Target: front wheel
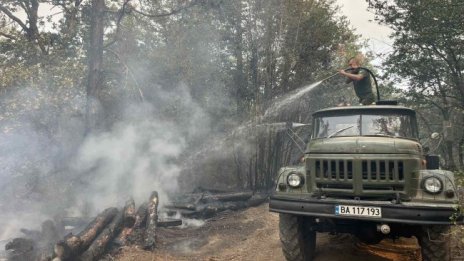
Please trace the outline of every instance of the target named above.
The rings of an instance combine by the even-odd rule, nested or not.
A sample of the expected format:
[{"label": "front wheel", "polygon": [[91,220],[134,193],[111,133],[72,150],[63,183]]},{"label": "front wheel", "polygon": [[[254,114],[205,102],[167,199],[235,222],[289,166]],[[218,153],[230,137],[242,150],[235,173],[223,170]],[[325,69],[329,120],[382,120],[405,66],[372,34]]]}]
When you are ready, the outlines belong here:
[{"label": "front wheel", "polygon": [[313,260],[316,243],[316,232],[311,227],[311,220],[295,215],[281,213],[279,221],[280,239],[281,240],[283,253],[287,261],[309,261]]},{"label": "front wheel", "polygon": [[421,232],[418,236],[418,240],[421,247],[422,260],[426,261],[449,261],[451,253],[450,244],[450,226],[444,225],[436,225],[432,226],[426,226],[422,227]]}]

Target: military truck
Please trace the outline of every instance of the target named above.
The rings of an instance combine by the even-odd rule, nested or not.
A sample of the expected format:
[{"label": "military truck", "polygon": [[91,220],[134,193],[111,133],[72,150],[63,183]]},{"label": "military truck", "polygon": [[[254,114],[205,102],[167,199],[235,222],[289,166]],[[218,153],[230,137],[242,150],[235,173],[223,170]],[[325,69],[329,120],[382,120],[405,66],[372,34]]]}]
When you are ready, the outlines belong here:
[{"label": "military truck", "polygon": [[353,234],[363,242],[373,244],[380,242],[383,238],[417,237],[424,260],[450,260],[450,227],[454,224],[462,224],[462,216],[459,209],[458,197],[453,173],[439,168],[439,157],[424,153],[424,148],[419,141],[418,130],[415,111],[409,108],[397,105],[370,105],[328,108],[313,113],[312,131],[311,137],[306,147],[302,165],[285,167],[280,170],[276,179],[276,187],[270,199],[270,211],[278,212],[280,216],[279,226],[283,252],[288,261],[313,260],[316,243],[316,232],[345,233]]}]

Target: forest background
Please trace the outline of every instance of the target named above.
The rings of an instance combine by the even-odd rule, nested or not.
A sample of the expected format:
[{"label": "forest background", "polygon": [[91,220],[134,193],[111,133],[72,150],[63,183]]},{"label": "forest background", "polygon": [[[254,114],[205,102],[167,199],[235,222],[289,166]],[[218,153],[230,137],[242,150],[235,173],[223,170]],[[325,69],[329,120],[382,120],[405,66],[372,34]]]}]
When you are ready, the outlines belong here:
[{"label": "forest background", "polygon": [[[302,154],[296,143],[309,138],[311,127],[305,126],[290,131],[282,127],[287,122],[311,123],[311,112],[344,102],[357,104],[353,89],[340,77],[335,77],[275,112],[266,114],[266,110],[287,94],[333,74],[345,67],[348,58],[364,50],[365,44],[353,31],[333,0],[50,0],[3,0],[0,7],[0,209],[39,213],[33,219],[65,212],[90,214],[110,204],[120,204],[129,196],[144,198],[154,189],[159,190],[162,198],[198,188],[229,190],[237,189],[270,190],[279,167],[296,162]],[[464,166],[464,61],[464,0],[368,0],[369,10],[375,14],[375,21],[392,28],[393,51],[388,55],[381,69],[371,67],[369,62],[376,54],[366,52],[366,66],[378,71],[381,97],[400,100],[403,105],[416,109],[421,126],[420,137],[433,153],[440,154],[443,168],[461,170]],[[438,141],[428,138],[433,131],[440,134]],[[43,7],[49,10],[45,16],[40,13]],[[11,218],[0,217],[5,222]]]}]

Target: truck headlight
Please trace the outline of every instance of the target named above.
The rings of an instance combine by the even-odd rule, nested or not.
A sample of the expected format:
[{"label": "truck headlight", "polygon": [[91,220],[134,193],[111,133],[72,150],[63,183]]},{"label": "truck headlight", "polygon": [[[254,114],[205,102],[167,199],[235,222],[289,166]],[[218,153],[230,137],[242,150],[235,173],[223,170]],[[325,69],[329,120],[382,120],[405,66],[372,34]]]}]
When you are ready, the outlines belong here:
[{"label": "truck headlight", "polygon": [[425,191],[431,194],[437,194],[441,192],[443,188],[443,184],[441,180],[439,178],[435,177],[431,176],[433,177],[429,177],[425,178],[422,182],[422,186]]},{"label": "truck headlight", "polygon": [[302,186],[304,183],[304,178],[302,174],[300,173],[290,173],[287,177],[287,183],[290,187],[294,188],[298,188]]}]

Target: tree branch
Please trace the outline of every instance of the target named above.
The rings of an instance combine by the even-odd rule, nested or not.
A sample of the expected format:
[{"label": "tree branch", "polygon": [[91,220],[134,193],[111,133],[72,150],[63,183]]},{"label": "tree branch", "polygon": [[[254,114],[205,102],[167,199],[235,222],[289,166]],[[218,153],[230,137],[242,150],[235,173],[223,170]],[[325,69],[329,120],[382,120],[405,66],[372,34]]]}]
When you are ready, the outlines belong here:
[{"label": "tree branch", "polygon": [[197,4],[198,4],[199,0],[192,0],[188,5],[181,7],[177,9],[171,10],[170,12],[158,14],[151,14],[145,13],[141,11],[134,8],[132,10],[137,13],[144,16],[151,18],[159,18],[168,16],[176,14]]},{"label": "tree branch", "polygon": [[[134,81],[136,87],[139,93],[141,101],[144,102],[144,96],[142,91],[140,87],[134,74],[131,69],[121,58],[119,54],[111,49],[107,49],[107,51],[113,54],[122,64],[125,67],[126,71],[126,80],[125,85],[127,85],[127,73],[129,73]],[[135,86],[134,89],[135,91]]]},{"label": "tree branch", "polygon": [[121,8],[118,12],[119,14],[116,25],[116,30],[114,39],[110,42],[103,47],[106,48],[107,48],[113,44],[117,41],[120,30],[120,25],[126,11],[126,7],[127,7],[130,0],[124,0],[123,6]]},{"label": "tree branch", "polygon": [[0,11],[1,11],[11,19],[17,23],[24,31],[28,32],[29,30],[29,28],[17,17],[10,12],[6,7],[1,4],[0,5]]},{"label": "tree branch", "polygon": [[17,40],[17,38],[12,35],[1,32],[0,31],[0,36],[2,36],[8,38],[12,40]]}]

